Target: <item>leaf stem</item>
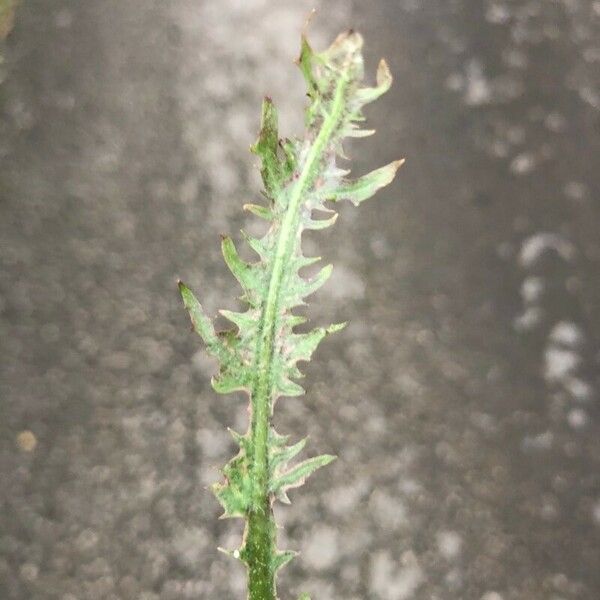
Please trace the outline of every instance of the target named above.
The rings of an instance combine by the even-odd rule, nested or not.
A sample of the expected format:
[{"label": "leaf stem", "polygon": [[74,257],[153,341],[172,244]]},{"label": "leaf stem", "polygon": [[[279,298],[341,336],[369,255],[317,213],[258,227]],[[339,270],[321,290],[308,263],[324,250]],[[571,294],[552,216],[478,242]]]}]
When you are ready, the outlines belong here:
[{"label": "leaf stem", "polygon": [[347,75],[342,72],[336,86],[332,110],[323,122],[319,132],[308,153],[302,168],[289,192],[289,202],[277,240],[275,257],[269,279],[267,298],[261,314],[259,328],[260,333],[256,351],[257,361],[251,395],[252,413],[250,428],[253,451],[251,466],[254,484],[252,505],[247,524],[246,537],[249,600],[276,600],[275,579],[275,562],[276,550],[275,527],[269,491],[268,436],[274,396],[273,363],[276,336],[282,311],[280,299],[280,292],[286,272],[286,268],[298,239],[299,209],[307,191],[319,176],[324,154],[343,115],[345,91],[348,83]]}]

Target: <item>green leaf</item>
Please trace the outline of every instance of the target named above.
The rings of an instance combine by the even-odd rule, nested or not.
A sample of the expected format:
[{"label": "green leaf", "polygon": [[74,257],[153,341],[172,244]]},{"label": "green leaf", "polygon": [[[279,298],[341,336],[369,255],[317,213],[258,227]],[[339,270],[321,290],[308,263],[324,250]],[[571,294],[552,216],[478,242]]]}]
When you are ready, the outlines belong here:
[{"label": "green leaf", "polygon": [[251,147],[251,151],[259,156],[262,162],[261,173],[266,193],[271,196],[280,192],[286,180],[290,176],[289,154],[291,150],[288,145],[283,151],[286,155],[286,160],[280,160],[280,144],[278,132],[278,116],[277,111],[271,99],[267,96],[263,101],[260,133],[257,142]]},{"label": "green leaf", "polygon": [[304,461],[270,481],[269,491],[285,503],[289,503],[286,493],[287,489],[298,487],[304,484],[305,480],[318,469],[330,463],[338,457],[331,455],[321,455]]},{"label": "green leaf", "polygon": [[322,268],[317,275],[303,285],[299,286],[298,291],[300,298],[304,298],[314,293],[323,286],[330,277],[333,270],[333,265],[329,264]]},{"label": "green leaf", "polygon": [[240,333],[248,329],[254,329],[256,326],[256,315],[254,311],[248,311],[243,313],[222,309],[218,312],[239,327]]},{"label": "green leaf", "polygon": [[302,451],[306,444],[307,438],[304,438],[292,446],[280,448],[271,451],[270,454],[269,466],[273,476],[280,465],[284,465]]},{"label": "green leaf", "polygon": [[243,209],[247,211],[252,213],[260,218],[268,221],[272,221],[274,217],[273,212],[269,208],[262,206],[254,204],[243,204]]},{"label": "green leaf", "polygon": [[276,553],[272,561],[272,565],[273,571],[277,572],[281,568],[291,561],[299,553],[292,551],[281,551]]},{"label": "green leaf", "polygon": [[215,495],[223,507],[224,512],[221,518],[244,517],[248,514],[252,501],[252,492],[253,486],[250,474],[250,461],[247,455],[245,448],[242,448],[237,456],[230,460],[222,471],[226,481],[222,483],[213,484],[212,488]]},{"label": "green leaf", "polygon": [[373,171],[351,182],[346,182],[331,190],[321,192],[321,196],[326,200],[337,201],[345,199],[350,200],[356,207],[363,201],[373,196],[378,190],[392,182],[395,177],[397,170],[405,163],[404,159],[400,159]]},{"label": "green leaf", "polygon": [[346,326],[346,322],[332,325],[326,328],[314,328],[311,332],[303,334],[292,334],[289,338],[287,355],[289,363],[293,364],[299,361],[309,361],[313,353],[324,338],[329,334],[342,330]]},{"label": "green leaf", "polygon": [[317,220],[313,219],[307,219],[304,223],[305,228],[311,230],[321,230],[329,227],[333,225],[337,221],[338,215],[336,212],[334,215],[327,219],[321,219]]},{"label": "green leaf", "polygon": [[[325,266],[312,278],[304,277],[302,269],[320,259],[304,257],[301,244],[303,231],[325,229],[335,223],[338,215],[325,202],[347,199],[357,205],[391,182],[403,161],[396,161],[355,180],[346,179],[350,172],[337,166],[338,158],[345,158],[342,145],[346,139],[364,137],[374,132],[364,127],[363,107],[389,89],[392,79],[385,60],[378,65],[376,86],[363,87],[362,37],[353,30],[340,34],[326,51],[315,52],[303,35],[298,64],[307,84],[306,130],[302,138],[280,139],[277,110],[269,98],[263,100],[260,133],[251,150],[260,158],[265,204],[245,204],[244,209],[268,222],[268,231],[259,239],[242,232],[246,242],[259,258],[251,264],[242,259],[230,237],[223,237],[222,250],[227,265],[244,290],[243,299],[250,305],[245,312],[220,311],[235,327],[218,333],[198,302],[186,286],[180,283],[180,291],[195,328],[206,344],[209,352],[219,358],[220,370],[212,382],[215,390],[223,394],[243,389],[250,397],[250,425],[246,435],[231,432],[241,451],[222,469],[226,480],[212,487],[227,517],[235,516],[247,519],[242,547],[230,554],[244,561],[249,569],[249,600],[276,600],[275,573],[294,556],[294,552],[277,550],[275,524],[271,509],[273,499],[288,502],[286,490],[301,485],[314,472],[336,458],[326,454],[290,465],[306,445],[306,438],[288,446],[288,437],[277,434],[271,424],[273,407],[277,397],[302,395],[305,391],[295,380],[303,376],[296,363],[310,360],[319,343],[329,334],[342,328],[345,324],[317,327],[306,333],[295,333],[294,328],[307,320],[292,311],[324,284],[331,275],[332,265]],[[311,600],[305,593],[299,600]]]},{"label": "green leaf", "polygon": [[375,100],[390,89],[393,79],[386,61],[383,58],[379,63],[376,76],[377,86],[368,88],[359,89],[356,94],[357,96],[357,100],[362,104],[366,104]]},{"label": "green leaf", "polygon": [[275,387],[274,392],[273,402],[279,395],[289,397],[293,397],[300,396],[305,394],[305,390],[299,385],[291,380],[287,376],[282,375],[277,383]]},{"label": "green leaf", "polygon": [[222,252],[227,265],[246,293],[244,297],[252,306],[257,303],[264,288],[263,274],[264,272],[260,265],[251,264],[241,259],[231,238],[225,235],[222,240]]},{"label": "green leaf", "polygon": [[250,392],[251,379],[246,369],[241,365],[233,368],[229,367],[222,369],[220,373],[211,379],[211,385],[216,392],[222,394],[227,394],[238,391]]},{"label": "green leaf", "polygon": [[216,334],[211,320],[205,314],[203,308],[190,289],[180,280],[178,285],[185,307],[188,311],[195,331],[201,336],[207,345],[217,342]]},{"label": "green leaf", "polygon": [[313,63],[315,55],[313,50],[308,41],[306,36],[302,34],[301,41],[301,48],[300,55],[297,61],[297,63],[307,84],[309,93],[316,91],[318,89],[317,82],[313,74]]}]

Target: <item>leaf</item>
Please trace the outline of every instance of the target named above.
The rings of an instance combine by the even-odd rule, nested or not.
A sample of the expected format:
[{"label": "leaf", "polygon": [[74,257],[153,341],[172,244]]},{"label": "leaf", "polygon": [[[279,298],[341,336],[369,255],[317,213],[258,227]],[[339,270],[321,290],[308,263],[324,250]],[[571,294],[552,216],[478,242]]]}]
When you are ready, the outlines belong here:
[{"label": "leaf", "polygon": [[322,197],[327,200],[336,201],[347,199],[357,206],[363,201],[373,196],[378,190],[392,182],[395,177],[397,170],[405,163],[404,159],[400,159],[373,171],[351,182],[344,183],[338,187],[331,190],[322,192]]},{"label": "leaf", "polygon": [[222,309],[218,312],[239,327],[238,328],[240,332],[242,332],[248,329],[254,329],[256,326],[256,314],[252,311],[247,311],[243,313],[227,310]]},{"label": "leaf", "polygon": [[277,477],[271,481],[269,491],[285,503],[290,503],[285,492],[289,489],[301,486],[310,475],[320,468],[330,463],[338,457],[331,455],[321,455],[304,461]]},{"label": "leaf", "polygon": [[258,302],[258,298],[263,287],[262,276],[263,272],[260,266],[248,263],[240,258],[231,237],[225,236],[222,240],[222,252],[227,265],[246,293],[244,297],[250,304],[254,304]]},{"label": "leaf", "polygon": [[356,95],[358,100],[361,104],[366,104],[375,100],[390,89],[393,79],[386,61],[382,58],[378,66],[376,77],[377,85],[376,87],[364,88],[358,90]]},{"label": "leaf", "polygon": [[252,480],[250,474],[250,462],[245,448],[242,447],[238,455],[229,461],[222,471],[225,477],[225,482],[221,483],[213,484],[212,488],[215,495],[223,507],[224,512],[221,518],[244,517],[248,514],[252,500]]},{"label": "leaf", "polygon": [[315,54],[305,35],[302,35],[301,40],[301,48],[300,55],[297,61],[297,63],[305,79],[310,93],[315,91],[318,89],[317,82],[313,74],[313,63]]},{"label": "leaf", "polygon": [[336,222],[338,217],[338,213],[335,213],[333,216],[327,219],[321,219],[317,220],[313,219],[307,219],[304,223],[305,228],[311,230],[321,230],[327,228],[331,226]]},{"label": "leaf", "polygon": [[261,259],[264,263],[270,259],[269,239],[266,235],[265,238],[259,239],[249,235],[243,230],[241,230],[242,235],[247,243],[251,248]]},{"label": "leaf", "polygon": [[304,395],[306,391],[302,387],[285,376],[281,376],[275,387],[273,397],[273,401],[279,396],[294,397]]},{"label": "leaf", "polygon": [[222,553],[234,559],[238,560],[242,562],[245,562],[240,553],[239,549],[231,550],[226,549],[221,547],[217,547],[217,550]]},{"label": "leaf", "polygon": [[329,264],[322,268],[317,275],[300,287],[300,296],[303,298],[308,296],[312,294],[325,284],[325,283],[330,277],[332,273],[333,269],[333,265]]},{"label": "leaf", "polygon": [[277,111],[269,97],[265,97],[263,101],[262,108],[261,125],[258,139],[255,144],[251,147],[251,151],[259,156],[262,161],[262,166],[261,173],[266,192],[271,194],[275,193],[281,188],[281,169],[277,153],[279,141],[278,134],[278,118]]},{"label": "leaf", "polygon": [[269,208],[262,206],[254,204],[243,204],[243,209],[254,214],[260,218],[268,221],[272,221],[274,217],[273,212]]},{"label": "leaf", "polygon": [[[331,275],[332,265],[327,265],[311,278],[303,276],[302,268],[320,260],[304,256],[301,245],[303,231],[327,229],[336,222],[338,215],[325,202],[347,199],[357,206],[393,180],[402,161],[396,161],[354,180],[348,179],[349,171],[336,165],[339,158],[345,158],[343,147],[345,139],[369,136],[374,132],[364,127],[363,107],[390,89],[392,79],[385,60],[378,65],[375,87],[363,87],[364,68],[361,35],[349,30],[343,33],[324,51],[316,52],[303,34],[298,64],[307,84],[306,130],[302,138],[280,139],[277,110],[269,97],[263,100],[260,131],[251,151],[260,157],[264,204],[252,203],[244,205],[244,209],[268,223],[268,230],[260,239],[242,232],[246,242],[258,257],[256,262],[247,262],[241,258],[231,238],[223,237],[222,249],[225,262],[244,290],[243,298],[249,305],[246,311],[221,310],[221,314],[233,324],[231,329],[217,333],[199,303],[186,286],[180,283],[180,291],[195,328],[206,344],[209,352],[219,359],[220,371],[211,381],[215,390],[223,394],[244,389],[250,396],[250,426],[246,435],[230,432],[241,450],[223,469],[224,481],[212,487],[224,510],[224,517],[244,517],[247,523],[242,547],[230,554],[244,561],[249,570],[251,598],[262,597],[265,588],[271,589],[268,600],[275,598],[275,572],[293,558],[294,552],[276,550],[276,525],[269,504],[276,499],[288,503],[287,490],[301,485],[313,472],[334,460],[334,456],[322,455],[289,465],[306,446],[306,438],[288,445],[289,436],[277,435],[271,424],[273,406],[279,396],[300,396],[305,390],[295,381],[303,376],[297,363],[310,360],[322,340],[345,325],[338,324],[298,333],[293,330],[307,319],[293,312],[294,308],[305,304],[305,299],[320,288]],[[304,593],[299,600],[311,600]]]},{"label": "leaf", "polygon": [[216,392],[222,394],[226,394],[238,391],[249,391],[251,382],[251,380],[246,369],[241,364],[235,368],[227,367],[229,368],[222,369],[220,373],[211,379],[211,385]]},{"label": "leaf", "polygon": [[272,561],[272,567],[274,572],[278,571],[281,568],[291,561],[299,553],[292,551],[282,551],[276,553]]},{"label": "leaf", "polygon": [[302,451],[306,444],[307,438],[304,438],[292,446],[280,448],[276,451],[272,451],[270,454],[269,466],[273,474],[274,474],[279,466],[283,464],[284,465]]},{"label": "leaf", "polygon": [[214,356],[226,363],[231,358],[223,343],[219,339],[216,333],[212,322],[206,315],[202,306],[188,287],[182,281],[178,281],[178,287],[185,306],[190,316],[194,330],[198,333],[205,343],[209,352]]},{"label": "leaf", "polygon": [[326,328],[314,328],[311,332],[303,334],[293,334],[289,338],[287,354],[288,360],[291,365],[299,361],[309,361],[313,353],[324,338],[329,334],[342,330],[346,326],[346,322],[332,325]]}]

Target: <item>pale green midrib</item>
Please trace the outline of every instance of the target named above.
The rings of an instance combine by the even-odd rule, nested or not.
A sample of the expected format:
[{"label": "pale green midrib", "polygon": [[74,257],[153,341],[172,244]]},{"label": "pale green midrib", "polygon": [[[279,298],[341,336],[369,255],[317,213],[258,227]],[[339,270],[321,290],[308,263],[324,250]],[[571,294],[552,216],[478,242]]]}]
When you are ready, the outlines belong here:
[{"label": "pale green midrib", "polygon": [[337,83],[331,112],[324,122],[308,154],[303,168],[291,192],[288,205],[277,241],[275,257],[269,281],[267,297],[262,313],[259,328],[261,334],[257,348],[256,377],[252,392],[252,431],[254,455],[252,465],[254,475],[253,506],[259,508],[267,495],[268,445],[268,432],[273,381],[273,361],[275,333],[280,305],[280,293],[286,263],[292,250],[297,231],[298,209],[307,188],[313,184],[318,174],[318,165],[344,111],[344,97],[348,81],[346,73],[343,73]]}]

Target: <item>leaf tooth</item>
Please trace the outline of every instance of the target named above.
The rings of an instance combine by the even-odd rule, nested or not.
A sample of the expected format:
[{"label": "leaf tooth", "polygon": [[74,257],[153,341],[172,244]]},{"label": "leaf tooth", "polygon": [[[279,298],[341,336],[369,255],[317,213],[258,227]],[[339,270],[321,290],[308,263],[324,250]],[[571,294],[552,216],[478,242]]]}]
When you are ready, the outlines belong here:
[{"label": "leaf tooth", "polygon": [[308,321],[307,317],[300,315],[296,315],[287,313],[284,318],[285,322],[288,326],[293,327],[306,323]]},{"label": "leaf tooth", "polygon": [[328,166],[324,174],[326,179],[338,179],[346,176],[350,174],[350,169],[342,169],[336,165],[335,160],[335,156]]},{"label": "leaf tooth", "polygon": [[266,154],[269,157],[276,153],[279,141],[278,132],[278,117],[277,110],[271,98],[265,95],[262,105],[261,123],[258,140],[251,146],[251,151],[262,157]]},{"label": "leaf tooth", "polygon": [[296,379],[300,379],[305,377],[305,375],[299,370],[297,366],[293,365],[293,366],[288,367],[288,378]]},{"label": "leaf tooth", "polygon": [[326,454],[308,459],[296,465],[288,471],[275,478],[270,484],[270,492],[277,496],[289,489],[301,486],[310,475],[320,468],[330,463],[338,457]]},{"label": "leaf tooth", "polygon": [[309,43],[305,34],[302,34],[300,55],[296,62],[300,69],[308,86],[308,93],[311,95],[318,90],[318,84],[313,71],[313,67],[316,55]]},{"label": "leaf tooth", "polygon": [[241,448],[245,448],[246,440],[247,442],[247,437],[241,434],[240,434],[228,426],[227,429],[230,434],[234,440]]},{"label": "leaf tooth", "polygon": [[290,397],[294,397],[304,395],[306,391],[302,387],[285,376],[281,376],[277,384],[277,391],[280,395]]},{"label": "leaf tooth", "polygon": [[301,296],[304,297],[310,295],[319,289],[329,278],[333,270],[333,265],[329,264],[322,268],[316,276],[312,278],[309,282],[306,282],[301,292]]},{"label": "leaf tooth", "polygon": [[211,385],[216,392],[222,394],[226,394],[237,391],[249,391],[248,384],[248,377],[247,370],[241,365],[237,365],[231,369],[226,369],[211,378]]},{"label": "leaf tooth", "polygon": [[194,330],[197,332],[204,341],[210,353],[223,361],[230,358],[229,352],[223,343],[216,334],[212,321],[205,313],[204,309],[191,290],[180,280],[178,286],[184,305],[190,316]]},{"label": "leaf tooth", "polygon": [[242,562],[246,562],[242,557],[242,556],[239,549],[231,550],[226,549],[221,547],[217,547],[217,550],[222,553],[234,559],[239,560]]},{"label": "leaf tooth", "polygon": [[289,434],[284,435],[280,434],[272,427],[270,427],[268,435],[268,441],[271,448],[282,448],[286,445],[289,440],[290,436]]},{"label": "leaf tooth", "polygon": [[288,352],[288,364],[292,365],[299,361],[309,361],[312,355],[319,345],[322,340],[329,334],[342,330],[348,324],[344,322],[332,325],[326,328],[318,327],[307,333],[299,334],[292,334],[289,343],[290,349]]},{"label": "leaf tooth", "polygon": [[249,235],[246,231],[242,229],[241,233],[245,240],[253,251],[264,261],[268,260],[269,255],[269,251],[266,244],[266,238],[259,239]]},{"label": "leaf tooth", "polygon": [[272,221],[274,217],[273,212],[267,207],[259,205],[253,204],[244,204],[243,209],[263,219],[268,221]]},{"label": "leaf tooth", "polygon": [[390,163],[386,165],[352,181],[346,181],[336,188],[330,190],[324,191],[322,195],[325,200],[337,201],[348,198],[356,207],[363,201],[373,196],[378,190],[392,182],[395,177],[397,170],[406,162],[402,159]]},{"label": "leaf tooth", "polygon": [[304,316],[300,315],[294,315],[288,312],[282,317],[281,326],[281,333],[282,339],[286,338],[291,335],[294,335],[294,328],[307,322],[308,318]]},{"label": "leaf tooth", "polygon": [[298,154],[296,144],[292,141],[287,138],[279,142],[283,150],[285,157],[284,165],[283,166],[286,176],[287,177],[291,176],[297,163],[297,158]]},{"label": "leaf tooth", "polygon": [[371,102],[375,100],[390,89],[393,79],[387,63],[384,59],[381,59],[378,66],[376,77],[377,86],[359,89],[356,93],[356,99],[363,105]]},{"label": "leaf tooth", "polygon": [[360,138],[368,137],[372,135],[376,132],[375,129],[360,129],[356,127],[345,129],[343,134],[345,137]]},{"label": "leaf tooth", "polygon": [[329,227],[333,225],[337,221],[338,217],[338,213],[334,213],[334,215],[327,219],[321,219],[317,220],[310,218],[305,220],[303,223],[304,228],[310,230],[321,230]]},{"label": "leaf tooth", "polygon": [[349,71],[352,78],[358,80],[362,78],[363,74],[363,60],[361,51],[364,42],[361,34],[353,30],[348,30],[340,34],[336,38],[329,48],[320,54],[325,66],[331,69],[336,77],[344,73]]},{"label": "leaf tooth", "polygon": [[232,239],[225,235],[222,240],[222,251],[225,261],[233,275],[234,275],[248,296],[248,301],[252,303],[252,297],[260,285],[258,270],[258,265],[251,264],[241,259],[234,244]]},{"label": "leaf tooth", "polygon": [[240,332],[255,329],[257,324],[256,316],[252,310],[244,312],[239,312],[222,309],[218,312],[237,326]]},{"label": "leaf tooth", "polygon": [[269,97],[265,97],[262,106],[261,126],[258,139],[250,148],[250,151],[260,156],[262,165],[261,169],[261,173],[265,190],[271,195],[276,194],[280,188],[282,183],[282,178],[281,167],[277,153],[279,141],[278,136],[278,118],[277,111],[272,101]]},{"label": "leaf tooth", "polygon": [[283,567],[299,554],[294,551],[278,551],[272,559],[272,567],[274,572],[276,572]]},{"label": "leaf tooth", "polygon": [[327,333],[324,328],[315,328],[311,332],[303,334],[294,334],[289,341],[290,350],[288,352],[288,364],[293,365],[299,361],[309,361],[312,355],[320,343]]},{"label": "leaf tooth", "polygon": [[293,458],[302,451],[306,444],[308,438],[303,438],[294,445],[276,449],[272,454],[270,458],[270,466],[274,473],[276,469],[277,467],[285,463]]},{"label": "leaf tooth", "polygon": [[297,270],[307,266],[313,265],[323,259],[319,256],[315,257],[307,257],[302,255],[297,257],[295,261],[296,266]]},{"label": "leaf tooth", "polygon": [[289,497],[284,489],[280,489],[277,493],[274,494],[275,498],[285,505],[290,505],[291,501]]}]

